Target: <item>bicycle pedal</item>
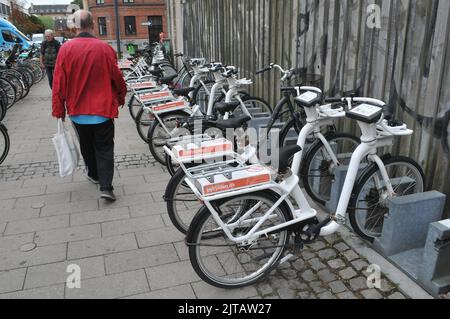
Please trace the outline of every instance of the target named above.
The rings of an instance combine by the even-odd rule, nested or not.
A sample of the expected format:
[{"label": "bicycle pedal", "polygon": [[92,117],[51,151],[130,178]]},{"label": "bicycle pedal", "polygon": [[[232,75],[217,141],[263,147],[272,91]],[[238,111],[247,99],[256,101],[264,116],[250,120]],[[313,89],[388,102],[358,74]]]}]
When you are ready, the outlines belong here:
[{"label": "bicycle pedal", "polygon": [[294,253],[300,253],[304,248],[304,243],[300,235],[296,235],[294,238],[294,242],[293,249]]}]

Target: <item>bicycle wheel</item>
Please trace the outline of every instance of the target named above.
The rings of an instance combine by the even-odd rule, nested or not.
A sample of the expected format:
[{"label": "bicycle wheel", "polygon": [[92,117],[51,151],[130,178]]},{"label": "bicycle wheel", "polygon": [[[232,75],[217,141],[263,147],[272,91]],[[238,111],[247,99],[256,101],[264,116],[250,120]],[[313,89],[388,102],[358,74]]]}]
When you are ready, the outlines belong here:
[{"label": "bicycle wheel", "polygon": [[33,77],[33,73],[30,70],[30,69],[22,67],[20,67],[16,70],[22,74],[22,78],[26,86],[28,86],[28,92],[33,85],[34,81]]},{"label": "bicycle wheel", "polygon": [[3,120],[6,115],[8,103],[8,97],[6,91],[0,86],[0,103],[2,110],[2,117],[0,118],[0,122]]},{"label": "bicycle wheel", "polygon": [[[280,147],[283,147],[297,143],[298,136],[300,132],[303,127],[303,123],[294,119],[290,119],[283,127],[280,132]],[[296,139],[290,139],[291,135],[295,135]]]},{"label": "bicycle wheel", "polygon": [[[253,115],[257,115],[261,116],[264,115],[268,117],[272,115],[273,111],[269,104],[261,98],[248,96],[249,97],[242,98],[242,100],[249,113]],[[244,114],[242,107],[243,106],[239,106],[233,113],[235,115],[240,115]]]},{"label": "bicycle wheel", "polygon": [[16,95],[15,96],[15,100],[16,102],[23,98],[22,97],[24,92],[23,84],[17,76],[13,74],[9,73],[4,73],[3,76],[4,77],[14,85]]},{"label": "bicycle wheel", "polygon": [[[307,153],[300,170],[300,174],[305,190],[311,198],[319,204],[324,205],[330,198],[331,185],[334,178],[334,170],[336,166],[322,141],[318,140]],[[340,165],[344,166],[349,164],[353,153],[360,143],[359,139],[349,134],[332,132],[325,136],[334,153],[339,161]]]},{"label": "bicycle wheel", "polygon": [[7,110],[6,105],[4,101],[3,96],[4,93],[0,91],[0,123],[3,120],[6,115]]},{"label": "bicycle wheel", "polygon": [[202,206],[198,199],[192,191],[184,181],[186,177],[185,173],[182,169],[178,169],[172,177],[167,185],[164,197],[166,201],[167,211],[170,219],[172,223],[181,233],[186,234],[196,213]]},{"label": "bicycle wheel", "polygon": [[191,80],[193,76],[194,75],[188,72],[184,72],[186,73],[183,73],[181,78],[176,82],[176,86],[179,88],[188,88],[190,85]]},{"label": "bicycle wheel", "polygon": [[135,122],[137,130],[138,133],[141,139],[146,143],[148,143],[148,132],[154,120],[154,118],[153,114],[145,112],[143,107],[141,108],[137,114]]},{"label": "bicycle wheel", "polygon": [[14,104],[16,100],[16,90],[13,84],[8,80],[6,78],[0,77],[0,84],[1,88],[5,91],[8,101],[7,105],[7,109],[11,108]]},{"label": "bicycle wheel", "polygon": [[[147,138],[150,151],[156,161],[157,160],[161,165],[166,165],[165,156],[165,152],[163,148],[166,144],[168,139],[170,139],[177,136],[171,136],[170,132],[172,132],[177,128],[177,124],[179,120],[185,118],[189,116],[186,112],[172,112],[160,116],[161,122],[157,120],[154,120],[149,129]],[[161,124],[163,122],[164,126]]]},{"label": "bicycle wheel", "polygon": [[0,122],[0,165],[3,163],[7,156],[10,148],[10,142],[9,135],[8,135],[6,127],[2,124]]},{"label": "bicycle wheel", "polygon": [[142,104],[138,102],[134,95],[133,94],[128,103],[128,107],[130,115],[134,121],[136,121],[137,116],[139,112],[142,108]]},{"label": "bicycle wheel", "polygon": [[[287,229],[274,233],[269,233],[254,239],[251,243],[247,242],[243,243],[231,241],[212,216],[207,208],[203,207],[195,217],[191,224],[187,237],[187,242],[189,246],[189,255],[192,266],[201,279],[213,286],[230,289],[248,286],[262,279],[276,266],[282,257],[290,238],[290,233]],[[277,200],[277,196],[268,191],[244,195],[215,202],[213,206],[220,210],[220,219],[225,224],[236,223],[243,214],[251,209],[256,210],[248,216],[247,222],[238,223],[231,231],[233,236],[245,236],[267,211],[273,207]],[[291,215],[286,206],[282,205],[275,209],[271,216],[258,229],[262,231],[270,227],[284,223],[292,219]]]},{"label": "bicycle wheel", "polygon": [[28,82],[27,75],[26,77],[25,72],[23,72],[19,69],[15,70],[15,69],[10,71],[19,79],[22,85],[23,90],[22,94],[21,99],[23,99],[28,95],[30,90],[30,86]]},{"label": "bicycle wheel", "polygon": [[[391,197],[383,180],[378,166],[375,164],[370,166],[360,178],[355,187],[349,205],[349,219],[352,227],[355,232],[364,239],[373,242],[373,240],[381,235],[385,215],[388,213],[388,201]],[[399,197],[423,192],[425,189],[425,180],[423,171],[419,164],[407,157],[397,156],[399,157],[392,157],[383,161],[395,193],[394,197]]]}]

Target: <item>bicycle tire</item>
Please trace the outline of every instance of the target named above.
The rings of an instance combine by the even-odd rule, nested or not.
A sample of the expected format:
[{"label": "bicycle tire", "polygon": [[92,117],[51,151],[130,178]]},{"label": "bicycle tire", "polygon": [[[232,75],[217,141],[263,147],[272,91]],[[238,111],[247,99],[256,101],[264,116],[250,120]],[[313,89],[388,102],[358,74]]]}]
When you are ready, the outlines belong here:
[{"label": "bicycle tire", "polygon": [[[166,204],[168,215],[172,223],[177,230],[184,234],[187,234],[190,225],[196,213],[200,207],[191,208],[193,207],[186,205],[186,211],[180,212],[180,209],[176,205],[177,202],[183,202],[183,204],[187,202],[194,202],[199,203],[195,195],[189,187],[183,182],[186,177],[185,173],[180,167],[175,173],[172,177],[167,185],[164,197]],[[191,195],[193,199],[189,199],[188,196],[184,197],[184,195]],[[183,187],[183,192],[187,192],[180,194],[179,191]],[[183,195],[181,199],[176,195]],[[190,217],[187,215],[191,215]]]},{"label": "bicycle tire", "polygon": [[[148,132],[147,139],[150,151],[155,160],[161,164],[165,166],[166,165],[165,158],[165,151],[157,152],[155,142],[155,133],[158,128],[162,128],[159,121],[155,120],[150,126]],[[189,117],[188,113],[180,111],[175,111],[177,112],[172,112],[161,115],[160,118],[161,122],[166,123],[165,121],[169,119],[174,123],[179,119]],[[158,145],[161,145],[161,149],[162,151],[162,146],[166,144],[165,142],[157,141]],[[171,136],[166,138],[172,138]]]},{"label": "bicycle tire", "polygon": [[[216,287],[228,289],[234,289],[249,286],[265,278],[279,263],[287,247],[290,237],[290,231],[285,229],[277,233],[278,236],[265,236],[258,239],[261,243],[264,239],[268,239],[268,245],[263,245],[258,249],[262,251],[254,257],[254,262],[264,262],[265,258],[270,258],[258,270],[249,275],[245,276],[245,273],[252,271],[249,264],[250,252],[256,251],[256,245],[259,245],[257,240],[248,252],[240,250],[236,243],[230,241],[228,248],[231,252],[226,251],[221,251],[222,255],[215,253],[219,247],[213,247],[211,252],[199,251],[203,247],[207,250],[207,246],[201,246],[204,241],[211,239],[212,243],[216,243],[222,237],[229,239],[223,233],[218,226],[212,227],[211,233],[202,231],[209,221],[214,222],[208,209],[204,205],[194,218],[189,229],[186,241],[188,244],[190,262],[198,276],[207,283]],[[273,207],[280,197],[269,191],[263,191],[242,196],[229,198],[212,203],[214,207],[220,207],[227,203],[242,199],[243,203],[248,203],[245,201],[254,201],[259,199],[266,207]],[[208,265],[207,259],[211,260],[210,256],[219,263],[212,268],[230,269],[229,274],[223,271],[223,277],[243,274],[243,278],[232,279],[220,278],[221,274],[216,275],[212,274],[212,270],[207,269]],[[280,223],[292,220],[292,216],[286,205],[282,204],[274,212],[273,217],[278,217]],[[241,236],[252,227],[241,226],[235,229]],[[233,213],[229,214],[222,214],[221,217],[226,221],[233,220]],[[240,267],[230,267],[226,259],[228,257],[233,261],[238,263]],[[274,247],[276,247],[272,253],[268,252]],[[245,252],[249,256],[244,256]],[[240,259],[240,255],[245,257]],[[224,267],[226,263],[229,267]],[[271,218],[270,222],[275,220]]]},{"label": "bicycle tire", "polygon": [[[146,113],[142,107],[137,114],[135,122],[136,127],[138,134],[142,140],[146,143],[148,143],[148,132],[154,120],[151,116],[151,114]],[[146,117],[147,118],[143,119],[142,119],[145,115]]]},{"label": "bicycle tire", "polygon": [[0,139],[2,139],[4,144],[0,150],[0,165],[3,163],[7,156],[9,152],[10,146],[10,141],[8,133],[6,127],[2,124],[0,122]]},{"label": "bicycle tire", "polygon": [[2,108],[4,108],[4,117],[5,115],[7,110],[8,102],[8,97],[6,92],[0,84],[0,101],[2,105]]},{"label": "bicycle tire", "polygon": [[21,99],[23,99],[27,96],[28,96],[30,90],[30,86],[28,82],[27,76],[26,76],[24,71],[22,71],[19,69],[14,69],[14,72],[22,84],[23,90],[22,94]]},{"label": "bicycle tire", "polygon": [[[142,108],[142,105],[136,100],[135,95],[132,95],[128,103],[128,105],[129,113],[132,119],[136,122],[136,119],[139,112]],[[135,103],[136,101],[136,105]]]},{"label": "bicycle tire", "polygon": [[286,146],[286,140],[290,131],[294,129],[298,137],[304,125],[303,123],[298,123],[296,119],[291,118],[288,122],[285,123],[280,132],[280,140],[279,144],[281,148],[282,147]]},{"label": "bicycle tire", "polygon": [[[246,105],[247,110],[252,114],[252,110],[256,108],[255,113],[258,113],[257,111],[258,107],[260,107],[263,106],[260,111],[259,113],[268,114],[270,117],[273,113],[273,110],[269,103],[263,99],[258,97],[248,96],[241,98],[245,105]],[[248,106],[250,105],[247,105],[253,103],[259,103],[259,106],[255,107],[255,105],[252,105],[252,107],[247,107]],[[239,111],[239,107],[238,107],[238,113]]]},{"label": "bicycle tire", "polygon": [[[318,203],[324,206],[328,199],[325,195],[320,194],[320,190],[315,192],[311,179],[312,175],[311,170],[320,170],[320,179],[329,177],[325,184],[329,186],[333,177],[332,172],[329,172],[327,165],[330,165],[322,162],[317,169],[312,169],[313,160],[316,158],[316,155],[324,146],[321,140],[317,140],[310,148],[305,156],[300,169],[300,177],[302,181],[304,188],[310,197],[317,203]],[[360,144],[360,139],[350,134],[345,133],[329,132],[325,137],[330,144],[334,141],[340,139],[346,139],[354,142],[356,147]],[[330,174],[327,176],[327,172]]]},{"label": "bicycle tire", "polygon": [[[0,98],[0,122],[5,118],[7,110],[6,105],[4,102],[3,98]],[[1,94],[3,95],[3,93],[0,93]]]},{"label": "bicycle tire", "polygon": [[5,91],[7,95],[8,100],[7,109],[9,109],[15,104],[16,100],[16,90],[14,85],[7,79],[1,76],[0,77],[0,85]]},{"label": "bicycle tire", "polygon": [[[374,175],[379,174],[379,167],[375,164],[371,164],[364,172],[356,183],[350,200],[348,210],[350,223],[355,233],[362,238],[370,242],[373,242],[375,238],[381,235],[381,230],[369,231],[363,227],[358,219],[357,213],[360,211],[367,211],[367,214],[371,214],[376,217],[378,215],[380,224],[374,225],[377,229],[382,228],[383,221],[386,210],[388,194],[384,199],[380,198],[380,194],[374,194],[371,189],[368,193],[361,194],[364,191],[368,191],[364,187]],[[391,165],[402,163],[411,168],[415,169],[418,178],[419,178],[417,188],[408,192],[402,193],[402,196],[409,194],[419,193],[425,191],[425,176],[423,170],[419,164],[410,158],[402,156],[392,157],[384,158],[383,162],[389,174]],[[378,212],[370,212],[370,207],[366,208],[358,208],[358,199],[362,196],[367,196],[360,202],[370,202],[370,200],[376,200],[376,197],[383,202],[380,207],[376,206],[375,209],[380,208]],[[389,176],[392,182],[392,174]]]},{"label": "bicycle tire", "polygon": [[3,76],[11,82],[14,86],[16,94],[15,98],[15,102],[19,101],[22,98],[24,90],[23,85],[19,78],[15,75],[10,73],[4,73]]}]

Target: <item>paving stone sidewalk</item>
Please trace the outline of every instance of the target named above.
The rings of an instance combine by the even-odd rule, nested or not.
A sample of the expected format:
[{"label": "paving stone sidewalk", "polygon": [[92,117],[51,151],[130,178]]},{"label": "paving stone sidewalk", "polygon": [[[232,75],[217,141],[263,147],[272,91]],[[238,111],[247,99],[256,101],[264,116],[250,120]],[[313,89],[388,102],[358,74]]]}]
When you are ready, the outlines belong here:
[{"label": "paving stone sidewalk", "polygon": [[[111,205],[99,200],[97,187],[84,179],[82,167],[70,178],[60,179],[51,140],[57,125],[50,115],[50,91],[44,81],[31,89],[30,96],[9,110],[4,121],[9,130],[12,146],[8,159],[0,168],[0,298],[164,298],[179,299],[202,298],[226,298],[241,299],[248,298],[351,299],[355,298],[378,299],[384,298],[399,299],[410,298],[410,293],[401,290],[395,282],[383,276],[381,289],[369,289],[367,285],[367,267],[371,263],[357,253],[345,239],[338,235],[325,238],[309,246],[276,269],[266,280],[253,286],[236,290],[224,290],[211,287],[199,279],[191,267],[183,237],[172,225],[166,213],[162,195],[169,178],[164,170],[149,154],[148,148],[139,138],[127,110],[121,110],[121,117],[116,123],[116,161],[115,184],[118,200]],[[73,264],[81,266],[81,289],[70,289],[65,284],[68,277],[67,266]]]}]

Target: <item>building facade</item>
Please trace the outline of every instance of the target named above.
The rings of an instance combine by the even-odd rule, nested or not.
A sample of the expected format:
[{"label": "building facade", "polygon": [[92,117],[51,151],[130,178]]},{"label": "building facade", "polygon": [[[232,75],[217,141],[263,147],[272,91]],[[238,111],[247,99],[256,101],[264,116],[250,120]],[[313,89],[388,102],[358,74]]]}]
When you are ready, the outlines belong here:
[{"label": "building facade", "polygon": [[[137,45],[142,48],[144,44],[154,42],[159,40],[159,33],[167,31],[166,10],[165,0],[118,0],[119,24],[121,47],[122,52],[126,51],[126,46],[131,43]],[[116,32],[116,27],[114,11],[114,0],[88,0],[89,9],[93,15],[95,27],[95,36],[109,43],[113,48],[117,49]]]},{"label": "building facade", "polygon": [[11,11],[10,2],[9,0],[0,0],[0,17],[5,18],[3,19],[9,20],[11,15]]},{"label": "building facade", "polygon": [[54,26],[53,28],[55,32],[56,36],[70,36],[71,34],[67,27],[67,17],[70,13],[68,11],[68,5],[34,5],[32,2],[28,10],[30,15],[41,16],[45,16],[53,19]]},{"label": "building facade", "polygon": [[67,13],[67,9],[68,5],[35,5],[31,2],[29,10],[29,14],[35,15],[38,16],[48,16],[54,18],[56,18],[65,17]]}]

